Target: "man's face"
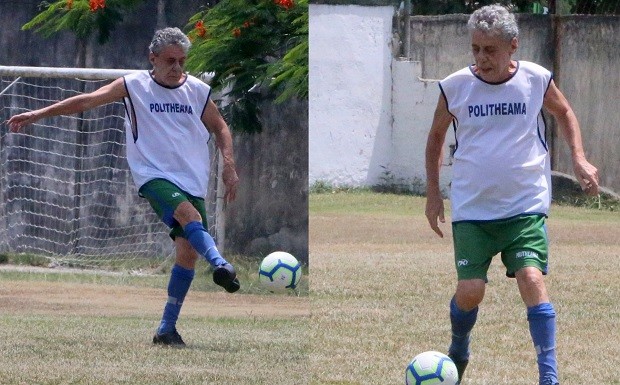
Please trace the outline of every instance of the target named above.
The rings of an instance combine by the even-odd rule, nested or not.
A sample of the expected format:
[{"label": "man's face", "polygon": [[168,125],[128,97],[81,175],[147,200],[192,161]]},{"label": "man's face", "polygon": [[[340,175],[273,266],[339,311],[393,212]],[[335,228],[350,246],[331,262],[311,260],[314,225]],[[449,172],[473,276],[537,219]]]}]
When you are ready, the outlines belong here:
[{"label": "man's face", "polygon": [[475,30],[472,34],[472,52],[474,56],[476,67],[476,74],[486,81],[494,83],[505,81],[511,74],[511,57],[518,47],[518,41],[514,37],[511,41],[507,41],[493,34],[487,34],[481,31]]},{"label": "man's face", "polygon": [[184,80],[184,66],[186,58],[186,55],[182,48],[175,44],[164,47],[158,54],[150,53],[149,58],[153,67],[153,76],[158,83],[173,87],[178,85]]}]

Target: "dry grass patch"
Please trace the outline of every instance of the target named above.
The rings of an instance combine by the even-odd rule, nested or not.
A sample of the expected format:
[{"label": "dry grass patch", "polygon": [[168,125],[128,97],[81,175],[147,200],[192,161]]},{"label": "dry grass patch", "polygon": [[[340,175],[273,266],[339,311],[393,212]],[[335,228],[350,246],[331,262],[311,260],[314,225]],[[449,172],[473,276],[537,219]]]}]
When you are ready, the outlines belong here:
[{"label": "dry grass patch", "polygon": [[289,295],[228,294],[223,292],[209,292],[191,290],[186,299],[178,326],[188,345],[187,349],[171,349],[151,345],[151,338],[158,324],[165,300],[165,289],[118,284],[111,285],[61,281],[63,276],[54,276],[52,281],[44,279],[42,273],[31,273],[25,278],[15,279],[15,273],[0,272],[0,321],[2,337],[0,341],[0,383],[4,385],[31,384],[190,384],[241,384],[274,383],[292,385],[308,383],[308,372],[303,369],[308,359],[308,327],[310,311],[308,298]]},{"label": "dry grass patch", "polygon": [[[450,225],[443,225],[445,239],[437,238],[426,223],[423,198],[365,193],[343,194],[311,194],[310,201],[310,254],[312,270],[311,289],[312,314],[310,358],[313,370],[312,384],[367,385],[403,384],[405,366],[416,354],[426,350],[446,351],[449,343],[449,303],[455,284]],[[620,320],[618,301],[620,293],[620,215],[616,212],[604,212],[555,206],[549,223],[551,238],[552,265],[547,284],[558,313],[558,354],[563,385],[604,384],[619,384],[615,371],[620,340],[615,333]],[[486,298],[480,310],[479,321],[473,333],[473,355],[464,385],[531,385],[537,383],[538,375],[524,308],[514,281],[506,278],[498,257],[492,264]]]},{"label": "dry grass patch", "polygon": [[[0,297],[0,308],[12,315],[55,315],[62,313],[80,316],[97,316],[102,317],[113,316],[150,317],[159,315],[165,302],[165,291],[160,289],[120,286],[105,286],[90,284],[36,281],[15,281],[8,283],[0,282],[0,293],[11,293]],[[306,297],[286,296],[230,295],[224,292],[202,292],[190,290],[183,308],[183,316],[206,317],[240,317],[244,316],[274,318],[309,317],[309,303]]]}]

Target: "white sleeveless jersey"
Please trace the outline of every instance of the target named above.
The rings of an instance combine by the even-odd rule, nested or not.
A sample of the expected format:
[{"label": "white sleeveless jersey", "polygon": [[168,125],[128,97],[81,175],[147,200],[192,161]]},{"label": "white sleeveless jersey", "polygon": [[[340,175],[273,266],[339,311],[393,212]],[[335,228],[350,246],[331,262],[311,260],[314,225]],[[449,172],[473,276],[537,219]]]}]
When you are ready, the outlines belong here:
[{"label": "white sleeveless jersey", "polygon": [[210,136],[201,118],[210,96],[210,87],[195,77],[188,75],[185,81],[177,87],[167,87],[156,82],[148,71],[144,71],[124,76],[125,87],[129,96],[124,99],[126,114],[125,124],[126,134],[127,160],[135,183],[138,188],[152,179],[163,178],[175,184],[184,191],[194,196],[204,197],[207,192],[210,168],[209,153],[207,143]]},{"label": "white sleeveless jersey", "polygon": [[552,79],[552,74],[544,68],[534,63],[519,61],[512,77],[501,83],[495,84],[487,83],[475,75],[471,66],[454,73],[440,82],[440,88],[447,103],[448,111],[452,113],[456,139],[451,190],[452,221],[483,220],[494,220],[508,218],[521,214],[548,213],[551,192],[550,163],[545,135],[546,127],[542,113],[543,99]]}]

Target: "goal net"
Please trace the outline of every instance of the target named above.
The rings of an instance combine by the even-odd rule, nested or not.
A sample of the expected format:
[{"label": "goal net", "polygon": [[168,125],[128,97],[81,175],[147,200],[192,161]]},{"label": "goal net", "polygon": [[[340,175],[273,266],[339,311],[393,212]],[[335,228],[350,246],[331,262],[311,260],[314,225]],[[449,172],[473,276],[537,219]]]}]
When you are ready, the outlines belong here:
[{"label": "goal net", "polygon": [[[11,255],[23,254],[46,259],[55,264],[93,268],[128,269],[158,266],[174,254],[174,245],[168,235],[169,230],[157,217],[145,199],[139,197],[125,159],[124,104],[120,101],[74,115],[45,118],[30,126],[20,133],[10,133],[5,121],[13,115],[40,108],[80,93],[90,92],[131,71],[119,70],[13,67],[0,67],[0,143],[0,253]],[[217,239],[223,239],[223,219],[221,215],[221,199],[217,199],[216,188],[212,188],[206,199],[210,233]],[[216,187],[218,183],[218,158],[214,140],[210,140],[212,167],[210,186]]]}]

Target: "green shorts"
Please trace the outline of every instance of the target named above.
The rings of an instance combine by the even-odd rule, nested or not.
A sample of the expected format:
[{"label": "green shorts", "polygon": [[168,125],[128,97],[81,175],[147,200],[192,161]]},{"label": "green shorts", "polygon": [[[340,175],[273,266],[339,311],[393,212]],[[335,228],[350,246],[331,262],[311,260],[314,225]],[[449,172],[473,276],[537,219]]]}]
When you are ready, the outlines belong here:
[{"label": "green shorts", "polygon": [[208,228],[205,202],[203,198],[196,197],[189,194],[182,190],[173,183],[163,179],[153,179],[141,186],[139,190],[139,195],[147,199],[159,218],[171,229],[170,236],[174,240],[177,236],[184,237],[184,232],[180,224],[174,218],[174,212],[181,202],[189,201],[197,210],[202,218],[202,223],[206,230]]},{"label": "green shorts", "polygon": [[517,271],[525,267],[537,267],[543,274],[547,274],[548,266],[548,241],[544,215],[523,215],[502,220],[490,221],[465,221],[452,223],[455,255],[455,264],[459,280],[474,279],[482,279],[487,281],[487,272],[493,258],[496,254],[500,253],[508,277],[514,277]]}]

